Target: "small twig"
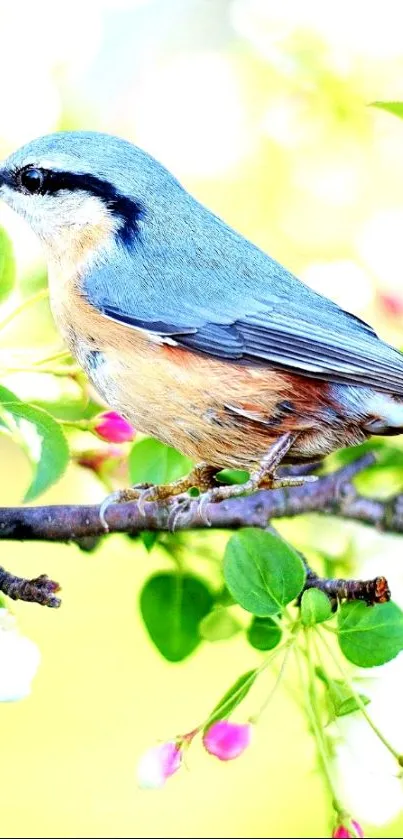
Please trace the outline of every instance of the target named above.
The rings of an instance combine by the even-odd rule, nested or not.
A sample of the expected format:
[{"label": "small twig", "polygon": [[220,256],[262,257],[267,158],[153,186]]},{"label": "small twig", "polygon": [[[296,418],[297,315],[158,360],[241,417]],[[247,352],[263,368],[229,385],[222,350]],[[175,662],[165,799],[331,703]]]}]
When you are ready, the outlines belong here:
[{"label": "small twig", "polygon": [[[386,578],[382,576],[377,577],[372,580],[359,580],[327,578],[321,577],[311,568],[304,555],[299,550],[298,553],[304,565],[306,573],[306,579],[304,587],[298,599],[297,604],[300,605],[303,592],[313,588],[320,590],[328,596],[335,610],[338,602],[359,600],[363,601],[369,605],[373,605],[388,602],[391,598],[391,593]],[[270,530],[275,530],[271,526]]]},{"label": "small twig", "polygon": [[382,576],[377,577],[372,580],[354,580],[321,578],[307,566],[307,577],[304,590],[314,588],[321,590],[332,599],[350,601],[359,600],[363,601],[369,605],[373,605],[388,602],[392,596],[386,578]]},{"label": "small twig", "polygon": [[22,600],[36,603],[53,608],[58,608],[61,604],[61,600],[53,595],[60,590],[60,585],[43,574],[36,578],[32,579],[23,578],[13,575],[5,569],[0,566],[0,591],[9,597],[14,600]]}]

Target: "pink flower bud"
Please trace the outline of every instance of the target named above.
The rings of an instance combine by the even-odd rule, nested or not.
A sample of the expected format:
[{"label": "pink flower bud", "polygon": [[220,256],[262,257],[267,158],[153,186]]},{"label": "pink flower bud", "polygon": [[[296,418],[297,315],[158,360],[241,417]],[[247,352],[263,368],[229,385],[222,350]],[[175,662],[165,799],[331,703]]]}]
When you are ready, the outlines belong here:
[{"label": "pink flower bud", "polygon": [[402,296],[392,292],[378,292],[378,298],[380,305],[383,309],[387,315],[397,318],[402,317],[403,313],[403,298]]},{"label": "pink flower bud", "polygon": [[360,825],[355,821],[351,819],[351,824],[355,832],[353,833],[346,827],[342,824],[336,827],[332,834],[333,839],[349,839],[355,835],[359,837],[364,837],[363,831]]},{"label": "pink flower bud", "polygon": [[168,777],[174,774],[180,767],[182,759],[182,752],[180,747],[175,741],[170,741],[155,746],[144,753],[139,762],[137,771],[138,785],[144,789],[158,789],[163,787]]},{"label": "pink flower bud", "polygon": [[114,411],[107,411],[97,416],[92,423],[92,428],[100,437],[108,442],[115,443],[129,442],[134,439],[136,432],[132,425],[118,413]]},{"label": "pink flower bud", "polygon": [[252,734],[252,726],[250,723],[246,724],[239,724],[231,722],[227,720],[221,720],[216,722],[207,730],[203,736],[203,744],[208,752],[223,761],[231,760],[240,756],[250,743]]},{"label": "pink flower bud", "polygon": [[84,451],[75,455],[75,459],[78,464],[95,472],[99,472],[99,471],[107,461],[115,460],[124,456],[123,450],[119,447],[115,445],[110,445],[103,448]]}]

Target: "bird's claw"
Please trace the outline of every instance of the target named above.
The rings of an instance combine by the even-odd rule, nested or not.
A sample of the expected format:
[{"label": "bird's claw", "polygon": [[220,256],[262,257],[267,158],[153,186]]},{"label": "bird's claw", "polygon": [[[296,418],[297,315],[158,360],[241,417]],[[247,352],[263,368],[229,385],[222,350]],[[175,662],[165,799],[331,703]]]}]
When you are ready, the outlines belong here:
[{"label": "bird's claw", "polygon": [[216,489],[212,489],[202,493],[197,499],[185,493],[180,495],[173,499],[171,503],[171,509],[168,518],[168,527],[173,532],[180,526],[186,527],[192,518],[193,512],[196,512],[205,525],[211,526],[211,520],[207,513],[207,506],[215,501],[222,500],[219,498],[216,499],[214,495]]},{"label": "bird's claw", "polygon": [[193,498],[186,493],[183,493],[173,498],[171,502],[171,509],[169,513],[167,522],[169,530],[173,532],[181,525],[186,526],[191,519],[192,507],[193,503],[198,500]]},{"label": "bird's claw", "polygon": [[139,491],[137,499],[137,507],[140,514],[143,518],[146,514],[145,505],[155,500],[156,499],[155,487],[144,489]]},{"label": "bird's claw", "polygon": [[[207,508],[210,503],[215,503],[217,492],[220,488],[213,488],[201,494],[199,498],[198,511],[199,515],[201,519],[207,526],[211,527],[211,520],[207,512]],[[221,499],[218,497],[217,501]]]},{"label": "bird's claw", "polygon": [[150,490],[150,484],[138,484],[126,489],[118,490],[111,493],[101,502],[99,515],[101,523],[105,532],[109,532],[109,527],[106,518],[106,512],[112,504],[116,504],[133,501],[137,501],[139,512],[144,516],[145,514],[143,504],[148,500],[154,500],[151,498],[142,499]]},{"label": "bird's claw", "polygon": [[99,515],[100,521],[105,532],[108,533],[109,531],[109,526],[106,520],[106,513],[110,506],[115,503],[119,503],[121,499],[122,492],[118,490],[109,494],[100,505]]}]

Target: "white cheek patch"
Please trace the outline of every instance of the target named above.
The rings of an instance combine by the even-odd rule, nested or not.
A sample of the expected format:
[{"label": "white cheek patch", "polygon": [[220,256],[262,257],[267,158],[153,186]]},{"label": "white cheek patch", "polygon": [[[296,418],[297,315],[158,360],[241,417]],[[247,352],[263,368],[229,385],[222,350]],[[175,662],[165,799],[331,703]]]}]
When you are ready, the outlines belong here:
[{"label": "white cheek patch", "polygon": [[32,204],[32,200],[35,196],[26,195],[15,190],[6,185],[2,185],[0,192],[0,196],[5,202],[5,203],[19,214],[25,218],[31,223]]},{"label": "white cheek patch", "polygon": [[84,191],[66,192],[49,197],[52,201],[52,215],[59,220],[59,224],[65,226],[70,226],[74,225],[79,227],[90,226],[97,226],[111,219],[111,215],[102,200],[96,196],[90,195]]},{"label": "white cheek patch", "polygon": [[85,227],[97,227],[104,225],[116,230],[118,226],[101,199],[80,190],[70,192],[66,190],[55,194],[44,195],[26,194],[10,188],[5,185],[1,188],[0,195],[10,207],[27,220],[34,231],[40,238],[50,244],[60,236],[61,232],[69,229],[73,232]]}]

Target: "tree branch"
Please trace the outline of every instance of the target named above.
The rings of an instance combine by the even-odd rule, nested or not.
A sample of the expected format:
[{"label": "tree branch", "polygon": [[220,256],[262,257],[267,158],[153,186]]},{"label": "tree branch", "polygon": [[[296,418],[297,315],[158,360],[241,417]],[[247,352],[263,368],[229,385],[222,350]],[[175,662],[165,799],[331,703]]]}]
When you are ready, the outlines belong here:
[{"label": "tree branch", "polygon": [[[267,528],[271,519],[296,516],[311,512],[334,515],[374,526],[379,530],[398,533],[403,532],[403,494],[384,501],[364,497],[358,494],[352,482],[356,475],[375,462],[374,454],[368,453],[355,461],[330,474],[319,477],[316,482],[294,487],[256,493],[209,505],[206,510],[210,526],[200,514],[198,499],[190,499],[184,516],[176,520],[176,530],[202,529],[209,527],[219,529],[235,529],[247,526]],[[100,518],[100,505],[54,505],[33,507],[0,508],[0,540],[35,540],[78,543],[83,549],[93,548],[105,533]],[[143,531],[168,531],[173,502],[148,503],[144,516],[139,510],[136,502],[110,506],[108,510],[109,531],[135,535]],[[305,588],[318,587],[331,598],[344,599],[361,599],[369,603],[386,602],[391,595],[385,577],[369,581],[328,580],[320,578],[307,566],[307,579]],[[26,600],[57,608],[61,601],[54,595],[59,589],[58,584],[44,575],[32,580],[16,577],[0,567],[0,590],[12,598]]]},{"label": "tree branch", "polygon": [[[296,487],[265,491],[209,505],[206,510],[212,529],[236,529],[246,526],[265,527],[271,519],[296,516],[311,512],[333,515],[373,526],[383,532],[403,533],[403,494],[384,500],[368,498],[358,494],[351,481],[356,475],[375,462],[374,454],[369,453],[333,473],[319,477],[316,482]],[[0,508],[0,539],[17,540],[39,540],[63,542],[91,542],[105,534],[99,516],[99,505],[52,505],[50,506]],[[112,506],[108,510],[109,531],[134,535],[144,530],[157,531],[169,531],[169,515],[172,509],[171,502],[148,503],[144,516],[139,512],[136,501]],[[197,498],[190,501],[186,519],[177,521],[176,530],[204,529],[208,526],[199,513]]]}]

